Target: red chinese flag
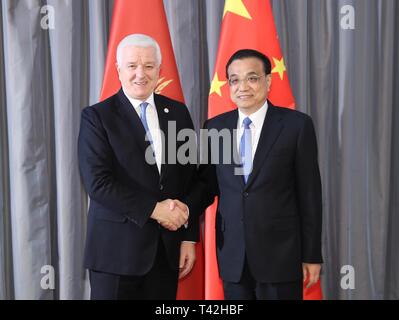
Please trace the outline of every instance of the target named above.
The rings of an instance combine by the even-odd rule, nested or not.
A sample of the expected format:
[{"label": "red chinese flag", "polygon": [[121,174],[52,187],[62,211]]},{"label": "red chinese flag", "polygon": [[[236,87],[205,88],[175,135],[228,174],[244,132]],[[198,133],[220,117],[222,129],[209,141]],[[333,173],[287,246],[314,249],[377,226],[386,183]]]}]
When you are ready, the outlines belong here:
[{"label": "red chinese flag", "polygon": [[[155,91],[178,101],[184,101],[172,46],[167,22],[162,0],[115,0],[106,62],[103,83],[100,100],[103,100],[116,93],[121,88],[116,68],[116,50],[119,43],[124,37],[130,34],[137,33],[149,35],[157,41],[161,49],[162,55],[162,61],[160,77]],[[194,267],[190,274],[183,279],[179,281],[177,299],[203,299],[204,295],[203,290],[203,251],[202,240],[196,246],[197,259]]]},{"label": "red chinese flag", "polygon": [[[269,0],[226,0],[223,15],[219,45],[213,78],[209,95],[209,107],[208,114],[209,118],[231,110],[236,107],[231,100],[225,72],[225,67],[232,54],[241,49],[255,49],[265,54],[270,59],[272,66],[272,82],[269,100],[276,105],[294,108],[295,103],[290,86],[284,61],[279,43],[271,6]],[[207,209],[205,219],[205,299],[223,299],[223,291],[222,282],[219,275],[216,256],[215,239],[215,212],[216,204]],[[304,288],[304,299],[322,299],[320,284],[319,284],[308,290]]]}]

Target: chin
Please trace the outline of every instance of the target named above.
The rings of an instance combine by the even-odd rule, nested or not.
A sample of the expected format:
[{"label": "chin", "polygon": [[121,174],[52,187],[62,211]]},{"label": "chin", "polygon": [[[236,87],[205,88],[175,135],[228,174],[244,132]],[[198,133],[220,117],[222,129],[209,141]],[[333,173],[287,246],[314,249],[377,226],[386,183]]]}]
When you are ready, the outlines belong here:
[{"label": "chin", "polygon": [[241,109],[250,109],[254,106],[253,105],[249,103],[248,104],[244,104],[242,103],[236,106]]},{"label": "chin", "polygon": [[147,92],[148,91],[144,92],[135,92],[135,96],[139,99],[146,99],[151,93],[152,92]]}]

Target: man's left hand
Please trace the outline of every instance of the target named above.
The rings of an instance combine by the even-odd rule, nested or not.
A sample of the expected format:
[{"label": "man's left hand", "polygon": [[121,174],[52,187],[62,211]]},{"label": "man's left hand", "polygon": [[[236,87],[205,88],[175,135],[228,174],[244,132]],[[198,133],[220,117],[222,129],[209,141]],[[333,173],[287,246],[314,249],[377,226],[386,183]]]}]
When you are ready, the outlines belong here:
[{"label": "man's left hand", "polygon": [[180,279],[186,276],[192,269],[194,265],[196,258],[195,244],[196,243],[183,241],[181,244],[180,249],[179,273],[179,279]]},{"label": "man's left hand", "polygon": [[308,279],[308,282],[305,288],[309,288],[318,282],[320,276],[321,264],[302,263],[303,271],[303,280],[305,283]]}]

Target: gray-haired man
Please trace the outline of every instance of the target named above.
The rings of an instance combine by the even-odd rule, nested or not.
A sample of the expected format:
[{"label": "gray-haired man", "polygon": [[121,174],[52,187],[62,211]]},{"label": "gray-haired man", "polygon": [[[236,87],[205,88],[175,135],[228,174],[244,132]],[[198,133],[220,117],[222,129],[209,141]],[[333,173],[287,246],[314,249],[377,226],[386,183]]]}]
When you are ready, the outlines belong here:
[{"label": "gray-haired man", "polygon": [[[194,128],[186,106],[179,102],[154,93],[160,73],[161,55],[158,43],[149,36],[134,33],[123,39],[117,47],[117,68],[121,85],[119,92],[102,102],[84,109],[82,114],[78,148],[81,176],[90,199],[85,257],[85,265],[90,271],[91,299],[175,299],[176,295],[178,278],[186,275],[192,268],[195,258],[194,242],[198,237],[198,224],[195,220],[195,215],[189,215],[185,205],[177,200],[175,208],[171,199],[182,199],[194,173],[195,165],[162,163],[162,152],[168,149],[168,122],[175,121],[177,130]],[[153,148],[154,162],[146,160],[146,152],[149,148]],[[176,141],[177,148],[186,141]],[[163,131],[165,139],[160,138]]]}]

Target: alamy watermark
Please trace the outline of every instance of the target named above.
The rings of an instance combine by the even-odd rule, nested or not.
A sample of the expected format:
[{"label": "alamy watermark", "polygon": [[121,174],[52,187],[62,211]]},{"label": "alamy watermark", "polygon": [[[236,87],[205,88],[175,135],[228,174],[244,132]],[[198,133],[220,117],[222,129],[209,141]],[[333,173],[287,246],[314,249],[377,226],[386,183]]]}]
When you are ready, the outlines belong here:
[{"label": "alamy watermark", "polygon": [[[242,160],[239,154],[237,139],[239,133],[237,129],[230,130],[225,128],[220,130],[214,129],[201,129],[199,140],[195,131],[189,128],[185,128],[177,131],[176,121],[168,121],[168,127],[167,134],[165,139],[165,133],[161,130],[155,132],[151,132],[151,136],[146,136],[146,141],[151,141],[152,137],[157,136],[161,139],[162,146],[168,148],[162,152],[161,160],[161,164],[179,164],[183,165],[190,164],[231,164],[236,165],[233,172],[237,175],[244,175],[243,171]],[[148,164],[152,165],[156,164],[156,158],[154,154],[153,146],[150,142],[145,152],[145,159]],[[167,138],[167,144],[164,143]],[[246,175],[251,172],[245,172]]]},{"label": "alamy watermark", "polygon": [[341,267],[340,273],[343,274],[343,275],[340,282],[341,289],[345,290],[352,289],[352,290],[355,289],[355,270],[353,266],[349,265],[345,265]]},{"label": "alamy watermark", "polygon": [[49,265],[43,265],[41,269],[40,273],[45,275],[43,276],[42,276],[40,281],[40,285],[43,290],[54,290],[55,288],[55,271],[53,266]]},{"label": "alamy watermark", "polygon": [[40,12],[43,15],[40,21],[40,25],[42,29],[46,30],[51,29],[49,30],[54,30],[55,28],[55,10],[53,6],[49,5],[45,5],[41,7]]},{"label": "alamy watermark", "polygon": [[341,15],[340,22],[341,29],[346,30],[354,30],[355,28],[355,10],[353,6],[351,5],[345,5],[341,7],[340,12]]}]

